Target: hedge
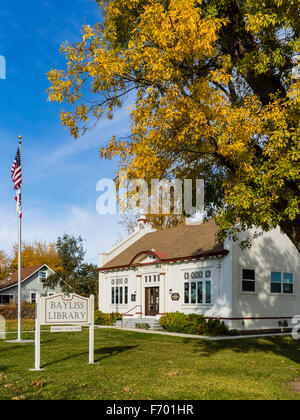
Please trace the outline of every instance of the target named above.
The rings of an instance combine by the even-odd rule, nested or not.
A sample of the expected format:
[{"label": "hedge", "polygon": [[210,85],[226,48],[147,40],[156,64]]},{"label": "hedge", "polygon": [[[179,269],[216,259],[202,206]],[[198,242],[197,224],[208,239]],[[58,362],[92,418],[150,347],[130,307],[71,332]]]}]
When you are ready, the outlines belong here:
[{"label": "hedge", "polygon": [[[9,304],[8,304],[1,306],[0,307],[0,315],[4,317],[7,320],[14,320],[18,318],[18,313],[17,304],[13,303]],[[27,303],[28,302],[23,302],[21,306],[21,313],[22,319],[35,319],[35,304]]]},{"label": "hedge", "polygon": [[95,324],[98,325],[114,325],[117,320],[121,320],[121,314],[117,312],[108,313],[104,313],[100,311],[96,311],[95,314]]},{"label": "hedge", "polygon": [[186,314],[178,312],[168,313],[164,315],[160,318],[160,323],[161,327],[170,332],[175,332],[189,334],[193,334],[207,336],[221,336],[236,335],[239,333],[235,330],[230,330],[225,324],[218,319],[206,319],[203,315],[193,314]]}]

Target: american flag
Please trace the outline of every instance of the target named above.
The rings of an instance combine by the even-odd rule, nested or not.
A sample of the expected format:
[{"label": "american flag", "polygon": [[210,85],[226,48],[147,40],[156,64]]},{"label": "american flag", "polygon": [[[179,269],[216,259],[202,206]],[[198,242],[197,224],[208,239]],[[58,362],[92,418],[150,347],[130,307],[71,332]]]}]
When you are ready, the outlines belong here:
[{"label": "american flag", "polygon": [[19,215],[20,218],[22,218],[21,197],[22,174],[21,169],[21,165],[20,148],[18,148],[15,159],[13,165],[11,169],[11,177],[12,181],[14,184],[14,188],[16,191],[15,199],[17,203],[17,211]]}]

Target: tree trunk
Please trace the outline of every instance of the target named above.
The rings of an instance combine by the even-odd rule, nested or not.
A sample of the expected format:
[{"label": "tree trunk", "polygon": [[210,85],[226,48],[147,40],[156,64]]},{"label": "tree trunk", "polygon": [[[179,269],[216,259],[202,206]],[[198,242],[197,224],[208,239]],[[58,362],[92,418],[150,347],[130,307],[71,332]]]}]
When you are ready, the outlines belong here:
[{"label": "tree trunk", "polygon": [[296,247],[299,253],[300,253],[300,215],[298,215],[295,219],[294,221],[289,221],[287,220],[280,223],[279,225],[283,233],[285,233]]}]

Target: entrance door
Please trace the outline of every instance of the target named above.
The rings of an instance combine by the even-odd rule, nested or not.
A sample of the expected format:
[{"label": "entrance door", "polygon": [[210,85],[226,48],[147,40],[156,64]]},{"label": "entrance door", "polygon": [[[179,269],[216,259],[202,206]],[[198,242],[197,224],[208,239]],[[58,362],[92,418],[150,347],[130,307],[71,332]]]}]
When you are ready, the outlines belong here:
[{"label": "entrance door", "polygon": [[158,287],[156,288],[145,288],[145,315],[151,316],[155,316],[160,313],[159,312],[159,289]]}]

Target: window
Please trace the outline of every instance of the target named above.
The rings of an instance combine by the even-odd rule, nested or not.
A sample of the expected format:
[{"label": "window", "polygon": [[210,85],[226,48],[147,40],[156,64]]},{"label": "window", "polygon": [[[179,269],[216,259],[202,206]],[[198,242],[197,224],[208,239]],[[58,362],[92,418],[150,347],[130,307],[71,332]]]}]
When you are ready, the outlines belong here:
[{"label": "window", "polygon": [[242,291],[245,292],[255,292],[256,288],[255,281],[255,270],[251,269],[243,269],[242,272]]},{"label": "window", "polygon": [[192,282],[191,285],[191,303],[194,304],[196,303],[196,282]]},{"label": "window", "polygon": [[205,282],[206,284],[206,304],[211,304],[211,281],[207,281]]},{"label": "window", "polygon": [[203,303],[207,304],[211,304],[212,302],[212,285],[210,280],[206,280],[208,281],[188,282],[184,283],[184,303],[187,304],[203,304]]},{"label": "window", "polygon": [[47,272],[45,271],[40,271],[39,274],[39,281],[40,283],[44,283],[45,279],[46,281],[47,276]]},{"label": "window", "polygon": [[12,300],[13,302],[14,296],[12,295],[0,295],[0,304],[2,305],[9,304]]},{"label": "window", "polygon": [[[111,304],[128,304],[128,286],[121,286],[117,287],[112,287],[111,290]],[[131,298],[133,296],[132,294]]]},{"label": "window", "polygon": [[199,304],[203,304],[203,282],[198,282],[197,285],[197,303]]},{"label": "window", "polygon": [[36,293],[35,292],[31,292],[30,296],[30,300],[32,304],[35,304],[36,302]]},{"label": "window", "polygon": [[293,274],[291,273],[271,272],[271,293],[275,293],[280,294],[282,293],[287,294],[293,294],[294,292],[294,283]]},{"label": "window", "polygon": [[112,291],[111,302],[113,305],[115,302],[115,289],[116,288],[112,287]]},{"label": "window", "polygon": [[132,294],[131,297],[131,302],[136,302],[136,294]]},{"label": "window", "polygon": [[282,289],[281,288],[281,272],[271,272],[271,293],[281,293]]},{"label": "window", "polygon": [[187,303],[188,305],[189,301],[189,283],[185,283],[184,286],[184,303]]},{"label": "window", "polygon": [[283,293],[288,294],[293,294],[293,282],[294,284],[293,278],[293,274],[291,273],[283,273]]}]

